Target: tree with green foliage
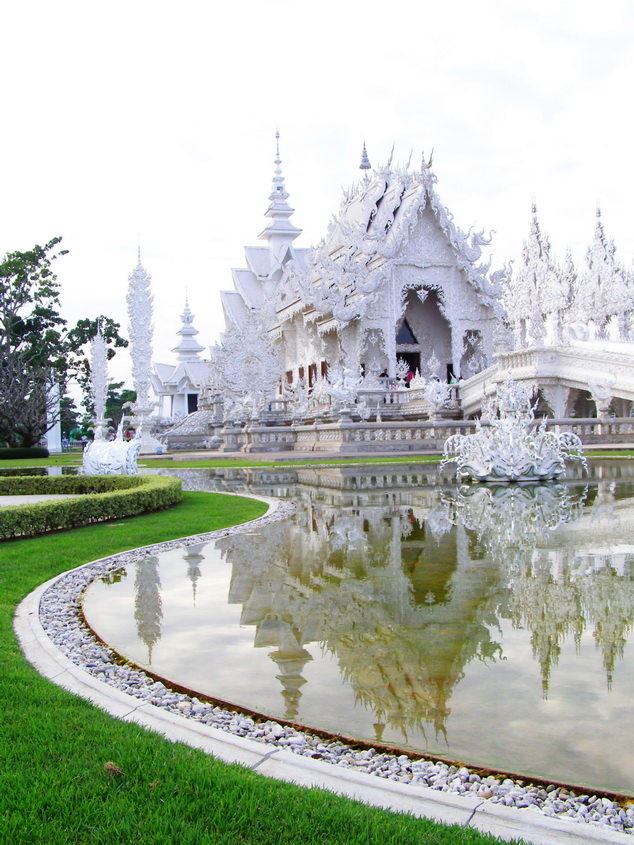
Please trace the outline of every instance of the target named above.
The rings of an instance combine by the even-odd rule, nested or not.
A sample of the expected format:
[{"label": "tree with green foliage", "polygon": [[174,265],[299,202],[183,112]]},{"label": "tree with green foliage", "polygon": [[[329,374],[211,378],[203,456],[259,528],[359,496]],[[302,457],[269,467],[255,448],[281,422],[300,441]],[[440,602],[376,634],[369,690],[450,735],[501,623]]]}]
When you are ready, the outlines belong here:
[{"label": "tree with green foliage", "polygon": [[63,396],[60,402],[60,420],[62,437],[70,438],[71,431],[80,427],[79,411],[73,399],[68,396]]},{"label": "tree with green foliage", "polygon": [[43,246],[37,245],[28,251],[8,253],[0,262],[0,441],[11,447],[35,445],[57,420],[58,409],[53,386],[57,384],[63,397],[68,379],[73,375],[85,373],[87,364],[82,348],[96,333],[98,325],[105,326],[108,339],[116,346],[126,346],[128,342],[118,336],[119,326],[109,318],[99,317],[94,320],[81,320],[69,331],[60,313],[59,283],[53,269],[53,262],[68,251],[57,249],[62,238],[55,237]]}]

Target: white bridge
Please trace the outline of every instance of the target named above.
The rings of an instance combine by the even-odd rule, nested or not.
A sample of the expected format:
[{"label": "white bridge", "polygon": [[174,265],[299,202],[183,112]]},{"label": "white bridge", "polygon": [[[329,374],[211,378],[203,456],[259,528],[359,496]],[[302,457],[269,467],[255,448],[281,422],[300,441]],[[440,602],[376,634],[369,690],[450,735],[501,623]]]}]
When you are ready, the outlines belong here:
[{"label": "white bridge", "polygon": [[610,416],[627,417],[631,416],[634,400],[634,347],[628,343],[598,342],[581,342],[571,346],[532,348],[500,354],[495,364],[461,383],[460,392],[461,408],[465,419],[479,414],[484,403],[496,393],[497,386],[509,376],[540,393],[552,416],[557,419],[594,416],[603,417]]}]

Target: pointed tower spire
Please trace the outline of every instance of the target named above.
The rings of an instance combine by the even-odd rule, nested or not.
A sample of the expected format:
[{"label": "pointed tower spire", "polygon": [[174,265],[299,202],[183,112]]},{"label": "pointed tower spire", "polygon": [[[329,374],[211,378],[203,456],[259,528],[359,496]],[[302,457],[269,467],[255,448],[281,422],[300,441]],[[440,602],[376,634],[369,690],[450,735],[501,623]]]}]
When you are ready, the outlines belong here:
[{"label": "pointed tower spire", "polygon": [[172,350],[177,356],[178,361],[198,361],[201,353],[204,349],[195,338],[199,331],[193,325],[194,316],[190,311],[187,294],[186,294],[184,311],[181,315],[182,324],[177,334],[180,339],[178,343]]},{"label": "pointed tower spire", "polygon": [[367,153],[365,141],[363,143],[363,147],[361,161],[359,168],[363,171],[369,171],[371,168],[371,164]]},{"label": "pointed tower spire", "polygon": [[270,218],[270,223],[258,237],[262,240],[267,240],[274,256],[281,259],[281,255],[285,247],[290,246],[293,240],[301,234],[302,230],[296,227],[289,219],[295,211],[287,202],[289,195],[286,190],[281,167],[281,161],[279,149],[279,130],[276,134],[276,155],[272,191],[269,197],[270,203],[265,216]]}]

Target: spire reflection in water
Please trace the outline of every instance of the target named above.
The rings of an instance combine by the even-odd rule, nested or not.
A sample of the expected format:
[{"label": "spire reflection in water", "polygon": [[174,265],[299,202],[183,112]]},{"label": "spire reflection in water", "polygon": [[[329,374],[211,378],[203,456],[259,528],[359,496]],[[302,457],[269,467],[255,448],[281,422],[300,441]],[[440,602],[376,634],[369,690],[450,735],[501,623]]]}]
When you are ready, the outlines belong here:
[{"label": "spire reflection in water", "polygon": [[291,495],[298,505],[295,518],[195,547],[196,595],[192,597],[192,569],[186,548],[160,555],[157,577],[147,578],[161,599],[146,600],[151,619],[141,620],[132,578],[92,585],[84,609],[97,632],[132,661],[148,666],[148,632],[160,634],[152,643],[151,669],[195,690],[270,714],[338,732],[489,766],[633,793],[633,760],[614,726],[628,723],[634,699],[634,665],[627,647],[634,609],[634,545],[628,544],[634,527],[634,485],[612,479],[625,471],[604,463],[588,481],[508,487],[474,485],[466,489],[446,485],[433,469],[392,467],[370,469],[274,469],[195,476],[184,470],[189,485]]}]

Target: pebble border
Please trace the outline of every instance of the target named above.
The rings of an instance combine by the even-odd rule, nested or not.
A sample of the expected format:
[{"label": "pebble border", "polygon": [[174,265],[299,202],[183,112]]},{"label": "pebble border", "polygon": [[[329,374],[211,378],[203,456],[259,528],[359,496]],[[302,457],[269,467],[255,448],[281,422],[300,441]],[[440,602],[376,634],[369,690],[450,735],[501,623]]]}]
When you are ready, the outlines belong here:
[{"label": "pebble border", "polygon": [[519,809],[525,808],[552,818],[567,819],[634,835],[634,802],[625,809],[608,798],[579,793],[554,785],[524,785],[524,781],[492,775],[482,777],[466,767],[382,752],[374,749],[356,750],[339,740],[330,741],[305,731],[282,725],[273,720],[257,721],[250,717],[172,690],[147,675],[143,670],[118,663],[114,651],[103,645],[86,626],[81,615],[81,595],[92,581],[115,570],[161,552],[213,540],[289,517],[295,511],[291,502],[253,496],[273,506],[265,516],[238,526],[144,547],[91,562],[60,576],[42,595],[39,608],[40,622],[49,639],[71,662],[97,679],[143,702],[164,708],[169,712],[224,731],[300,755],[405,784],[413,784],[456,795],[468,796]]}]

